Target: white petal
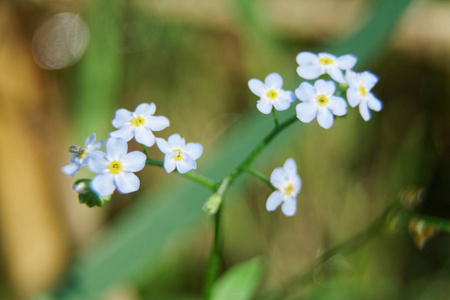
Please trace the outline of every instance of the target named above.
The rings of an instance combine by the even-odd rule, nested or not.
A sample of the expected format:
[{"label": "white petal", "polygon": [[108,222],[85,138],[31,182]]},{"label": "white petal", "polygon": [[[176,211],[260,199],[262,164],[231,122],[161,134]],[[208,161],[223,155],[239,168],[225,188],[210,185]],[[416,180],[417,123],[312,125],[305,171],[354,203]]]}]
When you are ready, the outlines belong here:
[{"label": "white petal", "polygon": [[282,189],[287,179],[287,175],[283,168],[276,168],[272,173],[270,179],[271,184],[278,189]]},{"label": "white petal", "polygon": [[317,55],[313,53],[304,51],[306,52],[304,52],[299,53],[296,57],[296,60],[299,65],[307,64],[312,63],[317,63],[319,59]]},{"label": "white petal", "polygon": [[347,89],[347,95],[348,103],[353,107],[357,106],[362,100],[362,98],[360,94],[357,89],[356,89],[351,88]]},{"label": "white petal", "polygon": [[92,189],[98,196],[102,197],[107,196],[113,193],[116,187],[115,188],[114,181],[114,175],[110,173],[104,173],[98,175],[92,180],[90,185]]},{"label": "white petal", "polygon": [[137,151],[132,151],[134,152],[127,153],[123,158],[121,162],[122,162],[124,171],[131,172],[137,172],[143,169],[145,165],[146,160],[146,156],[144,153]]},{"label": "white petal", "polygon": [[353,68],[357,61],[357,58],[354,56],[349,54],[347,55],[343,55],[336,59],[336,63],[340,69],[346,70],[349,69]]},{"label": "white petal", "polygon": [[294,178],[293,183],[294,189],[292,195],[297,196],[300,191],[301,187],[301,180],[300,176],[296,174]]},{"label": "white petal", "polygon": [[195,161],[188,155],[185,155],[182,160],[176,162],[178,172],[181,174],[187,173],[187,172],[197,168],[197,166]]},{"label": "white petal", "polygon": [[257,79],[251,79],[250,81],[249,79],[248,85],[250,89],[255,95],[260,96],[265,92],[266,88],[262,81],[261,81]]},{"label": "white petal", "polygon": [[203,149],[202,145],[198,143],[188,143],[183,150],[186,153],[193,159],[196,160],[202,155]]},{"label": "white petal", "polygon": [[172,147],[176,147],[176,148],[180,147],[184,147],[185,145],[184,139],[179,136],[181,135],[177,134],[173,134],[168,138],[168,142]]},{"label": "white petal", "polygon": [[272,110],[272,102],[269,100],[265,98],[262,99],[257,101],[257,108],[261,113],[266,114],[270,114]]},{"label": "white petal", "polygon": [[347,103],[343,98],[335,96],[331,96],[330,99],[329,107],[332,111],[333,114],[337,116],[342,116],[346,114],[347,112]]},{"label": "white petal", "polygon": [[169,173],[173,171],[176,167],[176,161],[172,158],[177,154],[173,153],[167,153],[164,160],[164,167],[167,173]]},{"label": "white petal", "polygon": [[118,160],[122,158],[127,152],[127,143],[124,139],[118,138],[109,138],[106,143],[106,153],[109,159],[116,160]]},{"label": "white petal", "polygon": [[287,97],[291,100],[289,101],[293,102],[297,99],[295,94],[293,93],[295,92],[290,91],[286,91],[287,95]]},{"label": "white petal", "polygon": [[149,147],[153,146],[155,142],[155,137],[151,130],[143,126],[139,126],[135,128],[135,138],[137,142],[146,146]]},{"label": "white petal", "polygon": [[299,87],[295,90],[295,94],[299,100],[300,99],[302,101],[311,101],[316,98],[317,94],[315,89],[310,83],[304,82],[302,83],[301,83]]},{"label": "white petal", "polygon": [[170,125],[169,119],[163,116],[152,116],[148,118],[149,126],[149,128],[153,131],[160,131],[166,128]]},{"label": "white petal", "polygon": [[329,109],[327,108],[323,108],[318,110],[317,119],[320,126],[326,129],[330,128],[332,126],[334,119],[333,115]]},{"label": "white petal", "polygon": [[315,104],[310,102],[305,102],[297,105],[296,108],[297,118],[301,121],[305,123],[309,123],[310,122],[316,117],[317,113],[317,108]]},{"label": "white petal", "polygon": [[165,154],[170,153],[173,149],[169,144],[168,142],[161,138],[156,138],[156,142],[157,146],[160,150],[161,152]]},{"label": "white petal", "polygon": [[314,87],[316,91],[316,94],[319,95],[324,94],[329,97],[330,96],[333,94],[334,94],[336,88],[335,84],[331,81],[327,81],[320,79],[321,80],[317,80],[314,84]]},{"label": "white petal", "polygon": [[114,181],[120,193],[129,193],[137,191],[139,189],[140,183],[139,178],[134,174],[130,172],[122,172],[114,176]]},{"label": "white petal", "polygon": [[358,74],[350,70],[347,70],[345,77],[346,77],[346,80],[350,88],[359,88],[359,79],[358,81],[359,76]]},{"label": "white petal", "polygon": [[283,82],[282,77],[277,73],[270,73],[265,79],[265,84],[267,88],[274,89],[281,89]]},{"label": "white petal", "polygon": [[378,99],[371,93],[369,93],[368,96],[368,102],[367,102],[370,109],[376,111],[380,111],[382,108],[382,102]]},{"label": "white petal", "polygon": [[109,162],[106,155],[106,154],[100,151],[96,151],[91,154],[89,159],[88,162],[88,167],[92,172],[97,173],[102,173],[106,168],[107,170]]},{"label": "white petal", "polygon": [[104,143],[104,140],[102,139],[97,142],[98,143],[91,144],[86,148],[86,152],[92,152],[99,149]]},{"label": "white petal", "polygon": [[367,71],[361,73],[361,82],[364,87],[368,90],[371,90],[378,81],[378,77],[371,73]]},{"label": "white petal", "polygon": [[332,79],[340,83],[346,83],[342,70],[341,70],[336,66],[330,66],[326,68],[328,73]]},{"label": "white petal", "polygon": [[268,211],[272,211],[276,209],[283,201],[283,197],[281,193],[278,191],[274,191],[268,198],[266,204],[266,208]]},{"label": "white petal", "polygon": [[333,55],[329,53],[319,53],[318,56],[320,61],[320,58],[327,58],[331,60],[332,60],[333,63],[336,63],[336,56]]},{"label": "white petal", "polygon": [[289,158],[284,164],[283,168],[289,177],[294,177],[296,174],[297,176],[297,166],[295,161],[293,158]]},{"label": "white petal", "polygon": [[112,124],[115,128],[119,128],[121,127],[132,119],[132,113],[125,109],[118,109],[115,114],[115,118],[113,119]]},{"label": "white petal", "polygon": [[143,103],[139,105],[138,105],[136,109],[135,110],[135,114],[138,116],[146,116],[153,115],[156,110],[156,107],[154,103],[146,104],[148,103]]},{"label": "white petal", "polygon": [[367,101],[362,101],[359,106],[359,110],[362,117],[365,121],[366,121],[370,120],[371,116],[370,112],[367,105]]},{"label": "white petal", "polygon": [[274,102],[273,100],[273,105],[276,110],[281,111],[287,110],[290,107],[291,101],[290,97],[285,97],[279,96]]},{"label": "white petal", "polygon": [[85,147],[86,149],[89,145],[94,143],[96,138],[96,134],[95,133],[93,134],[86,139],[85,143]]},{"label": "white petal", "polygon": [[125,124],[117,130],[110,133],[110,136],[116,138],[121,138],[125,140],[126,141],[128,141],[132,139],[134,135],[134,127],[130,125]]},{"label": "white petal", "polygon": [[155,138],[157,146],[161,152],[165,154],[170,153],[171,153],[173,149],[168,142],[161,138]]},{"label": "white petal", "polygon": [[72,176],[73,176],[81,169],[81,165],[75,163],[71,163],[71,164],[65,166],[61,168],[61,171],[66,174]]},{"label": "white petal", "polygon": [[324,70],[317,64],[313,64],[315,65],[302,65],[298,67],[297,68],[297,74],[302,78],[310,80],[318,78],[320,75],[324,74]]},{"label": "white petal", "polygon": [[288,201],[285,201],[282,206],[282,211],[285,215],[290,217],[291,216],[295,215],[296,211],[296,206],[297,206],[295,197],[293,198]]}]

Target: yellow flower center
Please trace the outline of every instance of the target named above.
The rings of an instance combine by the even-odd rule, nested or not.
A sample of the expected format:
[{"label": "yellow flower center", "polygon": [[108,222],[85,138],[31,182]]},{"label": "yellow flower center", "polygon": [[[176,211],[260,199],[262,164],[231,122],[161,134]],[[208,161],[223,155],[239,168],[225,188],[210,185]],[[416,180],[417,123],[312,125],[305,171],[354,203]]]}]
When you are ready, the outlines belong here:
[{"label": "yellow flower center", "polygon": [[287,195],[291,195],[293,193],[294,189],[294,187],[292,183],[291,183],[286,187],[284,189],[284,193]]},{"label": "yellow flower center", "polygon": [[174,152],[178,152],[178,154],[172,158],[174,158],[174,160],[179,161],[183,160],[182,159],[181,155],[182,151],[179,149],[175,149],[171,151]]},{"label": "yellow flower center", "polygon": [[278,94],[275,90],[272,89],[268,91],[267,94],[266,94],[269,99],[273,100],[277,98]]},{"label": "yellow flower center", "polygon": [[122,163],[116,160],[114,161],[112,161],[108,166],[110,173],[115,174],[117,174],[121,172],[122,170]]},{"label": "yellow flower center", "polygon": [[366,97],[367,93],[367,91],[365,87],[361,85],[359,87],[359,91],[362,97]]},{"label": "yellow flower center", "polygon": [[83,149],[76,155],[80,158],[84,158],[86,155],[86,149]]},{"label": "yellow flower center", "polygon": [[326,58],[320,58],[319,63],[320,61],[320,64],[324,65],[328,65],[333,64],[333,60],[329,58],[325,57]]},{"label": "yellow flower center", "polygon": [[132,119],[131,121],[132,125],[138,127],[136,126],[140,126],[143,125],[145,120],[140,116],[137,117]]},{"label": "yellow flower center", "polygon": [[329,99],[323,94],[317,96],[317,103],[321,106],[325,106],[329,101]]}]

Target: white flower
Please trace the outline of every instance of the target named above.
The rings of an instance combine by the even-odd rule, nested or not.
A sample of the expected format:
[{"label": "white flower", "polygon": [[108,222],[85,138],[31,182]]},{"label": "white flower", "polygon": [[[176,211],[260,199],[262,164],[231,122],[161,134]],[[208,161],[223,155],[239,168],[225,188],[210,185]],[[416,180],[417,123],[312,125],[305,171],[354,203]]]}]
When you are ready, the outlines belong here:
[{"label": "white flower", "polygon": [[156,143],[159,149],[165,154],[164,163],[164,167],[167,173],[171,172],[176,168],[178,172],[182,174],[197,168],[196,161],[201,155],[203,151],[202,145],[198,143],[191,143],[185,144],[185,139],[180,137],[178,134],[174,134],[169,137],[167,141],[161,138],[156,138]]},{"label": "white flower", "polygon": [[307,123],[311,122],[317,115],[318,124],[326,129],[330,128],[332,126],[334,119],[333,115],[342,116],[347,113],[347,104],[344,99],[333,95],[335,91],[335,84],[331,81],[320,80],[315,81],[314,86],[306,82],[301,83],[299,87],[295,91],[296,96],[303,102],[297,105],[296,108],[297,116],[300,121]]},{"label": "white flower", "polygon": [[152,131],[161,131],[170,125],[169,120],[163,116],[153,116],[156,110],[156,107],[154,103],[147,104],[146,102],[138,106],[133,113],[125,109],[121,109],[117,110],[112,125],[119,130],[110,133],[111,137],[121,138],[128,141],[135,137],[136,141],[150,148],[155,142],[155,137]]},{"label": "white flower", "polygon": [[61,168],[62,172],[68,175],[73,176],[84,166],[86,166],[91,154],[98,149],[103,145],[104,141],[103,139],[94,144],[96,137],[95,133],[86,139],[85,143],[85,147],[83,148],[79,146],[72,146],[69,150],[73,153],[73,157],[71,159],[71,164],[65,166]]},{"label": "white flower", "polygon": [[297,72],[299,76],[308,80],[316,79],[321,75],[327,73],[329,74],[331,78],[340,83],[345,83],[345,78],[344,78],[342,70],[347,70],[352,68],[356,64],[357,58],[350,54],[341,56],[337,58],[333,55],[326,53],[319,53],[318,55],[308,52],[302,52],[297,55],[296,60],[299,65],[297,68]]},{"label": "white flower", "polygon": [[268,114],[272,111],[272,107],[279,111],[283,111],[289,108],[291,102],[295,101],[295,95],[290,91],[286,91],[282,89],[283,80],[281,76],[277,73],[270,73],[265,79],[265,83],[257,79],[251,79],[248,83],[249,88],[253,93],[261,98],[257,103],[258,110],[264,114]]},{"label": "white flower", "polygon": [[92,172],[99,173],[91,182],[91,189],[101,197],[102,197],[112,194],[116,188],[122,193],[128,193],[136,191],[139,189],[140,183],[139,178],[132,173],[142,170],[145,165],[146,155],[138,151],[127,153],[127,143],[125,140],[118,138],[109,138],[106,143],[106,154],[100,151],[94,152],[89,160],[88,165],[89,168]]},{"label": "white flower", "polygon": [[293,158],[289,158],[285,163],[282,168],[277,168],[271,173],[270,181],[277,190],[272,193],[269,197],[266,203],[266,207],[268,211],[272,211],[276,209],[282,203],[282,212],[287,216],[293,216],[296,212],[296,197],[300,191],[301,187],[301,180],[297,172],[297,167],[295,162]]},{"label": "white flower", "polygon": [[375,75],[369,72],[356,73],[351,71],[347,71],[346,76],[349,87],[347,90],[347,98],[350,106],[354,107],[359,105],[359,110],[362,117],[367,122],[371,117],[370,109],[379,112],[382,108],[382,102],[378,99],[370,92],[374,85],[377,83],[378,79]]}]

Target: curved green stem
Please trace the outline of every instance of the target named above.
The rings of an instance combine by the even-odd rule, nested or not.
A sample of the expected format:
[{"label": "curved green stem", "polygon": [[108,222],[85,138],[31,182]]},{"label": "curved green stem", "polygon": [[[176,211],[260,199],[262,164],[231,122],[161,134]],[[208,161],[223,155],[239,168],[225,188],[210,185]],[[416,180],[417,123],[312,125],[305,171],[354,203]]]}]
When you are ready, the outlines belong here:
[{"label": "curved green stem", "polygon": [[274,120],[275,126],[275,128],[279,127],[279,122],[277,117],[275,108],[272,108],[272,115]]},{"label": "curved green stem", "polygon": [[243,170],[247,173],[252,175],[259,179],[268,185],[269,187],[270,188],[275,191],[276,189],[270,181],[268,177],[265,176],[265,175],[258,171],[248,167],[244,167]]}]

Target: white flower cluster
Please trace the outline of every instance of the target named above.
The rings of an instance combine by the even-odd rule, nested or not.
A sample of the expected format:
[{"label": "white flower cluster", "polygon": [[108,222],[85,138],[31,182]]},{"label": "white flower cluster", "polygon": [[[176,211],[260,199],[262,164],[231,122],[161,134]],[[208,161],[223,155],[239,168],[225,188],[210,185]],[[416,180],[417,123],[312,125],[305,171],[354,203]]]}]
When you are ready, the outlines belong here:
[{"label": "white flower cluster", "polygon": [[[330,128],[334,121],[334,116],[344,116],[347,112],[347,101],[341,97],[335,95],[337,83],[347,87],[346,96],[351,107],[359,106],[359,110],[363,120],[368,121],[371,117],[370,110],[377,111],[382,110],[382,103],[370,92],[379,79],[370,72],[355,73],[351,70],[358,60],[352,55],[344,55],[339,57],[326,53],[315,54],[308,52],[302,52],[297,55],[296,60],[299,65],[297,69],[298,75],[304,79],[309,80],[317,79],[313,84],[303,81],[295,91],[295,96],[302,102],[296,105],[297,118],[304,123],[309,123],[316,117],[320,126],[326,129]],[[260,98],[257,103],[258,110],[265,114],[269,114],[274,109],[280,111],[288,109],[291,103],[295,101],[294,93],[282,89],[283,80],[279,74],[273,73],[267,76],[264,83],[257,79],[251,79],[248,84],[251,91]],[[326,73],[333,80],[318,79]]]},{"label": "white flower cluster", "polygon": [[106,143],[106,153],[97,150],[103,145],[103,140],[95,143],[95,134],[88,137],[84,148],[77,146],[72,146],[73,157],[70,164],[61,169],[63,173],[73,176],[83,167],[87,165],[90,170],[98,175],[91,180],[90,185],[91,190],[99,197],[105,197],[110,195],[117,189],[121,193],[128,193],[137,191],[141,185],[139,179],[134,173],[143,169],[146,163],[147,157],[144,153],[137,151],[127,153],[128,149],[127,142],[134,138],[139,143],[149,147],[156,143],[158,147],[165,156],[164,163],[165,170],[169,173],[176,169],[180,173],[185,173],[197,168],[196,161],[201,155],[203,151],[201,144],[195,143],[186,144],[184,139],[177,134],[171,135],[166,142],[163,138],[155,138],[153,132],[163,130],[171,124],[165,116],[154,116],[156,107],[154,103],[142,103],[133,112],[123,109],[117,110],[112,124],[117,130],[110,133],[110,137]]},{"label": "white flower cluster", "polygon": [[[309,123],[316,118],[320,126],[327,129],[333,125],[335,116],[344,116],[347,112],[347,103],[352,107],[358,106],[362,118],[367,122],[371,117],[370,110],[377,111],[382,110],[382,102],[374,96],[371,91],[379,79],[375,75],[367,71],[361,73],[357,73],[351,70],[357,62],[357,58],[350,54],[337,57],[328,53],[322,53],[316,54],[308,52],[302,52],[297,55],[296,60],[298,64],[297,73],[301,78],[308,80],[318,79],[314,83],[302,82],[295,91],[295,99],[293,91],[286,91],[282,89],[283,79],[278,73],[272,73],[267,76],[264,83],[257,79],[249,80],[248,85],[251,91],[260,98],[256,105],[259,111],[264,114],[270,114],[274,109],[280,111],[287,110],[297,97],[300,101],[296,107],[296,115],[299,120],[305,123]],[[296,197],[300,190],[301,181],[297,173],[295,161],[291,158],[286,161],[283,168],[278,168],[273,171],[270,180],[276,190],[269,197],[266,204],[267,210],[271,211],[283,203],[282,208],[283,213],[288,216],[294,215],[296,210]],[[343,93],[346,88],[347,101],[336,94],[337,89],[336,82]]]}]

